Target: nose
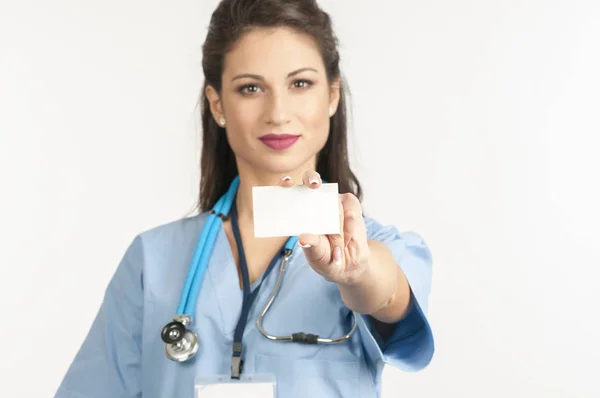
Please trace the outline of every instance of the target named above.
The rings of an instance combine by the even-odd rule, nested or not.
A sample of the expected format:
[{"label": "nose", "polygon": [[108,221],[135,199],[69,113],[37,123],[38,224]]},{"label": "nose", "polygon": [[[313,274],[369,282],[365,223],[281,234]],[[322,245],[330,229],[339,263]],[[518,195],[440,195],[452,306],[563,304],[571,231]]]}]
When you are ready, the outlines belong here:
[{"label": "nose", "polygon": [[286,124],[290,122],[289,117],[289,112],[287,102],[284,94],[277,92],[271,92],[271,94],[269,95],[265,105],[265,117],[267,125],[272,125],[277,126]]}]

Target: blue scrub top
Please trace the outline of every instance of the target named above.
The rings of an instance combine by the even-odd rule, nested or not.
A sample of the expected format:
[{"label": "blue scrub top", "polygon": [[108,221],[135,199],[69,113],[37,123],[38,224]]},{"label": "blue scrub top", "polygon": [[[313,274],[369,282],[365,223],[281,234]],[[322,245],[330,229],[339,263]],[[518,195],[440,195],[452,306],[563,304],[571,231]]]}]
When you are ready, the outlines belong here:
[{"label": "blue scrub top", "polygon": [[[71,365],[56,394],[57,398],[127,397],[162,398],[166,397],[193,398],[195,376],[230,375],[233,335],[241,311],[243,292],[239,286],[238,274],[224,229],[220,229],[200,292],[193,327],[199,338],[199,350],[193,359],[183,363],[173,362],[166,357],[160,331],[174,316],[198,237],[208,213],[202,213],[197,216],[176,221],[139,234],[128,248],[106,290],[103,302],[89,333]],[[277,398],[381,397],[381,377],[384,363],[408,371],[418,371],[428,365],[434,353],[433,335],[426,315],[432,277],[431,253],[422,238],[414,233],[401,233],[394,227],[384,225],[365,217],[368,238],[381,241],[387,245],[409,281],[413,302],[410,313],[395,326],[393,335],[384,342],[373,327],[369,316],[358,316],[359,328],[349,341],[332,345],[311,345],[270,341],[257,330],[255,321],[273,289],[279,272],[279,263],[265,279],[251,310],[243,336],[244,352],[244,374],[271,373],[277,377]],[[337,286],[325,280],[309,266],[299,245],[290,259],[280,290],[262,324],[268,334],[289,335],[296,332],[312,333],[325,337],[344,336],[352,326],[352,315],[342,302]]]}]

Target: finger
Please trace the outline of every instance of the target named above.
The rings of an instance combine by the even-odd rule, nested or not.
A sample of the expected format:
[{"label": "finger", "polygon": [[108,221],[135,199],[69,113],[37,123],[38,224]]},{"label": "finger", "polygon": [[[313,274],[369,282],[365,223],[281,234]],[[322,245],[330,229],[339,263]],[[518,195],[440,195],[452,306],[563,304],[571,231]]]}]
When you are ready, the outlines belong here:
[{"label": "finger", "polygon": [[294,186],[294,182],[292,178],[289,176],[285,176],[280,179],[279,185],[283,187],[290,187]]},{"label": "finger", "polygon": [[348,231],[352,231],[356,225],[356,222],[362,220],[362,207],[360,202],[358,198],[354,195],[350,193],[340,194],[340,198],[344,214],[344,232]]},{"label": "finger", "polygon": [[343,217],[344,221],[343,225],[344,245],[345,249],[354,235],[362,233],[362,229],[364,229],[364,222],[362,222],[362,207],[358,198],[354,195],[350,193],[340,195],[343,211]]},{"label": "finger", "polygon": [[331,262],[331,251],[327,240],[322,235],[308,234],[300,234],[298,237],[298,241],[303,250],[308,261],[312,264],[324,265]]},{"label": "finger", "polygon": [[303,179],[302,177],[303,184],[310,187],[311,188],[315,189],[321,186],[322,182],[320,174],[315,171],[311,170],[309,170],[303,174]]},{"label": "finger", "polygon": [[345,248],[344,235],[344,226],[345,222],[344,217],[344,210],[341,198],[341,194],[338,197],[338,213],[340,226],[339,228],[340,234],[332,234],[327,236],[330,244],[332,260],[338,263],[343,263],[343,249]]}]

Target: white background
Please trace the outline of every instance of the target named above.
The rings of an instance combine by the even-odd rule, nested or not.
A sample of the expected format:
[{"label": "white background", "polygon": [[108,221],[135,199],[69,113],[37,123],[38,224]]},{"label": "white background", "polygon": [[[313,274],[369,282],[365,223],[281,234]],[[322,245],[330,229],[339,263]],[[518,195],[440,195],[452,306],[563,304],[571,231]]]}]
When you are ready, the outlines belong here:
[{"label": "white background", "polygon": [[[330,0],[320,2],[332,15],[342,44],[343,68],[353,93],[353,163],[366,190],[365,207],[369,215],[423,235],[434,251],[434,281],[430,312],[438,351],[427,370],[411,375],[387,368],[384,379],[384,397],[600,397],[599,293],[600,243],[600,158],[600,1],[590,0],[419,1],[415,2]],[[4,397],[52,397],[89,328],[107,283],[131,239],[140,231],[189,215],[197,195],[200,134],[196,101],[202,84],[201,46],[215,1],[28,1],[0,2],[0,332],[0,395]]]}]

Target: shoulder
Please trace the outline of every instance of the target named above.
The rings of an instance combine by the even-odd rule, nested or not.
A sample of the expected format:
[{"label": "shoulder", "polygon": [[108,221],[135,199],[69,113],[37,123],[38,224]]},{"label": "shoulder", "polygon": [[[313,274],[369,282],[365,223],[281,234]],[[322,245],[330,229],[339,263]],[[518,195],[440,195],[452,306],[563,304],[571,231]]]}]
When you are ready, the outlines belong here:
[{"label": "shoulder", "polygon": [[397,263],[402,269],[413,289],[418,290],[422,290],[425,295],[429,293],[432,280],[433,259],[431,247],[419,233],[412,231],[400,231],[396,226],[388,224],[384,224],[374,219],[365,217],[364,219],[367,231],[367,238],[370,240],[376,240],[385,244],[391,252]]},{"label": "shoulder", "polygon": [[145,250],[160,249],[164,249],[173,245],[181,244],[196,239],[209,215],[209,212],[203,212],[193,216],[177,219],[142,230],[134,237],[134,242],[139,242],[139,245]]},{"label": "shoulder", "polygon": [[419,233],[412,231],[400,231],[396,226],[388,224],[384,224],[374,219],[365,217],[364,219],[367,231],[367,238],[370,240],[378,240],[385,244],[391,252],[397,263],[403,271],[408,280],[410,286],[426,312],[428,297],[431,289],[433,264],[432,251],[429,245]]},{"label": "shoulder", "polygon": [[135,235],[126,251],[125,256],[126,259],[135,260],[136,263],[144,263],[162,258],[167,259],[175,253],[183,251],[187,248],[195,244],[203,226],[208,216],[208,213],[201,213],[196,215],[184,218],[177,219],[142,230]]},{"label": "shoulder", "polygon": [[367,217],[362,217],[365,223],[367,234],[367,238],[370,240],[377,240],[390,245],[397,245],[399,244],[405,247],[418,247],[426,249],[429,253],[429,248],[422,235],[413,231],[401,231],[397,226],[390,224],[385,224],[373,218]]},{"label": "shoulder", "polygon": [[[201,213],[190,217],[177,219],[142,230],[136,235],[126,252],[124,258],[125,267],[118,267],[126,269],[129,274],[135,275],[136,279],[141,277],[143,282],[144,290],[153,297],[164,297],[172,286],[178,286],[185,278],[203,226],[208,218],[208,213]],[[121,274],[125,271],[121,270],[117,272]]]},{"label": "shoulder", "polygon": [[142,231],[138,234],[138,238],[145,242],[153,242],[167,239],[171,239],[194,232],[204,224],[208,216],[208,212],[204,212],[193,216],[178,219],[162,224],[157,225]]}]

